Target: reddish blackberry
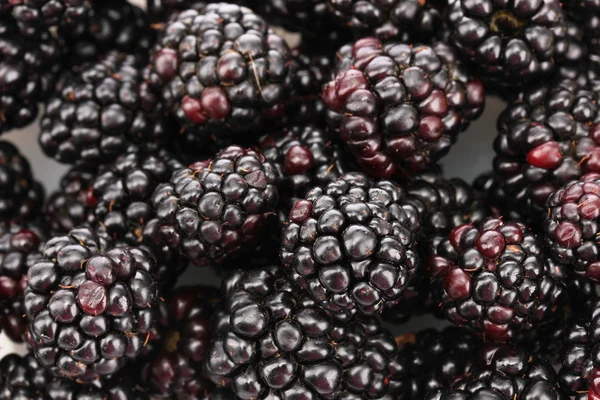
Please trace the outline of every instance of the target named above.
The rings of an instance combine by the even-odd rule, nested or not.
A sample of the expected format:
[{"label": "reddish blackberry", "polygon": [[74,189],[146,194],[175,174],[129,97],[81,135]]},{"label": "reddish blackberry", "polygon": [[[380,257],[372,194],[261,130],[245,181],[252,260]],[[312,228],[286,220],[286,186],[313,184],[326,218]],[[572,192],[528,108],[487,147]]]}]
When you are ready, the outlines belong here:
[{"label": "reddish blackberry", "polygon": [[110,163],[119,155],[125,152],[131,143],[141,143],[148,148],[154,148],[167,133],[166,121],[161,116],[161,106],[157,98],[142,77],[139,67],[139,60],[134,56],[116,52],[110,52],[99,61],[82,65],[65,72],[61,78],[54,95],[48,100],[42,121],[39,141],[45,153],[59,162],[92,166]]},{"label": "reddish blackberry", "polygon": [[529,352],[522,348],[511,347],[506,345],[488,344],[480,352],[477,363],[467,378],[454,384],[450,387],[440,388],[425,395],[425,400],[458,400],[477,399],[500,400],[532,400],[537,399],[560,400],[566,400],[570,398],[559,388],[557,376],[550,362],[536,354]]},{"label": "reddish blackberry", "polygon": [[30,322],[28,333],[28,341],[39,361],[57,377],[65,377],[82,381],[91,381],[114,374],[141,353],[155,322],[156,306],[159,296],[155,279],[156,265],[150,256],[141,261],[136,257],[137,249],[121,248],[110,248],[110,244],[87,228],[77,228],[62,236],[55,236],[46,242],[43,249],[43,257],[28,270],[28,286],[25,292],[25,310]]},{"label": "reddish blackberry", "polygon": [[521,2],[511,2],[475,0],[457,0],[450,4],[447,19],[452,33],[451,39],[461,52],[473,61],[482,76],[499,84],[519,84],[549,76],[553,71],[558,57],[557,44],[562,42],[566,36],[566,23],[559,0],[528,0]]},{"label": "reddish blackberry", "polygon": [[77,166],[71,168],[61,177],[58,190],[51,194],[44,206],[44,216],[51,230],[55,234],[64,234],[90,220],[91,208],[96,204],[97,200],[93,193],[91,185],[92,181],[98,172],[96,168],[81,167]]},{"label": "reddish blackberry", "polygon": [[14,145],[5,141],[0,141],[0,222],[15,221],[23,221],[30,220],[38,216],[42,207],[44,199],[44,192],[43,188],[39,182],[34,181],[28,160],[24,157]]},{"label": "reddish blackberry", "polygon": [[217,288],[202,286],[177,288],[172,292],[168,301],[168,312],[167,325],[162,327],[164,337],[161,348],[144,366],[143,375],[145,379],[144,385],[148,387],[151,394],[164,398],[183,400],[188,399],[200,399],[213,385],[204,376],[202,372],[202,364],[211,342],[211,321],[221,306],[221,293]]},{"label": "reddish blackberry", "polygon": [[497,155],[494,161],[494,168],[500,183],[514,207],[532,218],[542,218],[548,196],[570,180],[577,178],[586,172],[600,172],[600,114],[597,103],[598,96],[583,73],[569,78],[562,76],[553,83],[537,85],[527,89],[503,111],[498,121],[499,133],[494,144]]},{"label": "reddish blackberry", "polygon": [[271,30],[263,19],[247,8],[225,3],[208,4],[202,11],[188,10],[175,15],[169,19],[153,53],[151,82],[161,87],[167,110],[178,120],[190,141],[208,141],[211,135],[240,137],[244,134],[258,132],[264,127],[266,120],[282,113],[291,89],[290,51],[285,41]]},{"label": "reddish blackberry", "polygon": [[69,28],[71,34],[77,35],[83,32],[88,22],[93,0],[9,0],[10,5],[4,6],[0,6],[5,11],[10,11],[18,24],[22,32],[29,35],[34,35],[49,28]]},{"label": "reddish blackberry", "polygon": [[33,122],[38,113],[38,103],[44,100],[53,88],[60,69],[63,51],[59,43],[49,32],[45,31],[33,38],[24,37],[19,31],[14,21],[7,17],[0,17],[0,133],[16,128],[21,128]]},{"label": "reddish blackberry", "polygon": [[375,38],[364,38],[339,50],[341,60],[337,66],[335,80],[328,83],[322,94],[322,99],[328,110],[328,123],[340,136],[366,172],[375,177],[405,176],[420,170],[437,161],[447,153],[461,131],[465,129],[469,121],[477,117],[483,109],[485,98],[483,84],[469,75],[453,49],[442,43],[435,43],[432,47],[397,43],[383,43]]},{"label": "reddish blackberry", "polygon": [[412,200],[407,200],[403,189],[391,181],[372,181],[362,173],[348,173],[325,186],[312,188],[302,200],[297,201],[290,212],[289,223],[283,230],[280,257],[290,278],[299,286],[308,290],[314,300],[337,318],[348,319],[356,313],[372,315],[396,303],[420,264],[416,244],[420,224],[418,208]]},{"label": "reddish blackberry", "polygon": [[241,252],[254,248],[265,231],[269,217],[274,215],[278,201],[277,185],[279,177],[274,166],[265,160],[264,156],[256,151],[236,146],[230,146],[218,153],[214,159],[196,163],[187,168],[178,169],[173,175],[169,183],[159,185],[153,195],[152,203],[160,220],[158,230],[166,246],[179,250],[189,261],[199,265],[206,265],[231,259]]},{"label": "reddish blackberry", "polygon": [[27,286],[27,271],[33,264],[41,258],[40,245],[46,238],[45,230],[37,223],[28,223],[16,224],[0,224],[0,327],[13,341],[20,342],[28,322],[24,319],[23,293]]},{"label": "reddish blackberry", "polygon": [[348,323],[336,321],[329,314],[293,288],[275,266],[238,272],[223,282],[226,298],[227,323],[221,329],[222,333],[213,341],[206,362],[208,372],[216,384],[231,387],[238,398],[247,400],[269,396],[276,398],[357,398],[366,399],[393,398],[398,386],[397,375],[399,366],[396,357],[396,345],[390,332],[380,326],[376,318],[356,319]]},{"label": "reddish blackberry", "polygon": [[460,326],[465,325],[481,335],[500,342],[523,340],[529,340],[533,333],[557,320],[566,296],[565,273],[560,265],[545,257],[541,241],[522,224],[494,218],[490,218],[477,225],[470,224],[457,226],[438,247],[437,254],[428,258],[427,265],[431,281],[432,296],[449,320]]},{"label": "reddish blackberry", "polygon": [[482,346],[482,342],[466,329],[454,327],[448,327],[440,331],[430,328],[416,333],[406,334],[395,338],[399,347],[398,352],[400,383],[398,390],[398,399],[422,399],[429,392],[441,388],[449,387],[456,381],[468,376],[471,369],[476,362],[476,354]]}]

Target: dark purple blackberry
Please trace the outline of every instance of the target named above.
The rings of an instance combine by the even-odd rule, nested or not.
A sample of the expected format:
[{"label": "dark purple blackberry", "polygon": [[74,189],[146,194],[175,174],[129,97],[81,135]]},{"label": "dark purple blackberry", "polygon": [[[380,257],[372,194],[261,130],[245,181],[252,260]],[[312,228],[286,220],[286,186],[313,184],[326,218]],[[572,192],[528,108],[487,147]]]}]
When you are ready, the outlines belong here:
[{"label": "dark purple blackberry", "polygon": [[451,39],[460,52],[471,59],[482,76],[501,85],[515,85],[549,76],[554,70],[556,62],[560,61],[560,50],[566,51],[557,45],[563,42],[566,36],[566,22],[559,0],[526,0],[522,2],[511,2],[475,0],[457,0],[450,4],[447,20],[451,31]]},{"label": "dark purple blackberry", "polygon": [[531,218],[541,219],[545,213],[545,204],[548,196],[570,180],[576,179],[586,172],[600,172],[600,111],[597,104],[598,97],[584,73],[569,78],[562,76],[550,84],[545,83],[528,88],[502,112],[498,120],[498,134],[494,146],[497,155],[494,161],[494,171],[512,206]]},{"label": "dark purple blackberry", "polygon": [[28,341],[38,359],[54,376],[89,382],[114,374],[141,354],[154,326],[159,295],[155,278],[156,265],[150,255],[140,260],[139,255],[145,254],[134,248],[115,248],[88,228],[77,228],[62,236],[55,236],[46,242],[43,249],[43,257],[28,270],[28,286],[25,292],[25,310],[29,320]]},{"label": "dark purple blackberry", "polygon": [[44,190],[39,182],[34,181],[28,160],[24,157],[14,145],[5,141],[0,141],[0,222],[15,221],[24,221],[32,219],[39,216],[44,200]]},{"label": "dark purple blackberry", "polygon": [[344,173],[350,169],[342,148],[333,142],[326,131],[314,125],[294,125],[277,134],[269,135],[262,139],[260,149],[267,161],[276,167],[281,178],[278,188],[280,198],[279,207],[285,215],[285,220],[295,202],[304,197],[309,190],[316,186],[324,186],[336,180]]},{"label": "dark purple blackberry", "polygon": [[159,222],[158,231],[163,241],[169,248],[176,249],[190,261],[198,265],[208,265],[225,261],[254,248],[259,243],[271,217],[274,217],[278,201],[277,183],[279,178],[275,166],[265,160],[264,156],[256,151],[236,146],[230,146],[218,153],[214,159],[196,163],[176,171],[169,182],[158,186],[152,197],[152,204],[158,216]]},{"label": "dark purple blackberry", "polygon": [[282,114],[291,90],[291,53],[285,41],[271,30],[263,19],[247,8],[225,3],[208,4],[202,11],[188,10],[175,15],[169,19],[153,52],[151,81],[161,88],[166,108],[180,123],[185,136],[189,142],[210,141],[211,135],[241,138],[265,128],[267,120]]},{"label": "dark purple blackberry", "polygon": [[508,342],[531,340],[534,333],[556,321],[560,315],[561,307],[566,299],[565,272],[561,266],[545,256],[542,241],[522,224],[489,217],[478,225],[467,224],[456,227],[438,247],[437,254],[428,258],[427,266],[431,282],[432,297],[450,321],[460,326],[467,326],[478,334],[495,341]]},{"label": "dark purple blackberry", "polygon": [[388,398],[393,399],[399,384],[397,377],[399,367],[396,355],[397,348],[391,333],[382,327],[375,318],[355,319],[350,322],[340,322],[332,319],[331,315],[315,304],[290,284],[277,267],[267,267],[260,269],[240,271],[224,281],[224,292],[226,296],[226,308],[225,323],[221,326],[208,354],[206,362],[207,371],[216,384],[232,388],[239,399],[247,400],[272,396],[276,398],[298,398],[327,399],[350,398],[370,399]]},{"label": "dark purple blackberry", "polygon": [[254,7],[257,12],[262,15],[272,23],[283,27],[289,30],[302,32],[303,35],[318,36],[326,31],[336,29],[331,26],[333,22],[329,18],[326,2],[323,0],[250,0],[246,2],[249,7]]},{"label": "dark purple blackberry", "polygon": [[415,333],[406,334],[395,338],[398,345],[398,362],[401,367],[399,371],[400,379],[400,385],[398,389],[398,399],[422,399],[427,393],[440,388],[450,387],[453,383],[469,375],[471,369],[476,362],[476,356],[483,343],[474,335],[466,329],[454,327],[448,327],[439,331],[431,328]]},{"label": "dark purple blackberry", "polygon": [[[50,28],[68,28],[72,35],[77,35],[82,34],[88,21],[92,7],[93,0],[9,0],[10,5],[2,6],[3,11],[12,13],[12,17],[16,20],[22,32],[28,35],[35,35]],[[6,0],[2,1],[6,4]]]},{"label": "dark purple blackberry", "polygon": [[[221,2],[218,0],[146,0],[147,8],[148,12],[153,20],[159,22],[165,22],[170,15],[190,9],[200,11],[209,3]],[[241,4],[241,1],[236,2]]]},{"label": "dark purple blackberry", "polygon": [[336,131],[366,172],[375,177],[402,177],[423,169],[437,161],[447,153],[461,131],[465,129],[469,121],[477,117],[483,109],[485,98],[483,84],[470,76],[452,48],[442,43],[435,43],[432,47],[391,42],[385,44],[373,37],[359,40],[352,45],[344,46],[339,52],[340,61],[337,66],[335,80],[327,84],[322,94],[322,99],[328,110],[327,116],[330,127]]},{"label": "dark purple blackberry", "polygon": [[55,234],[65,234],[76,227],[81,225],[89,221],[92,207],[96,204],[97,200],[93,193],[91,185],[92,181],[97,174],[97,170],[93,168],[75,166],[71,168],[61,177],[58,190],[51,194],[44,206],[44,216],[51,230]]},{"label": "dark purple blackberry", "polygon": [[450,387],[440,388],[429,393],[425,396],[425,400],[473,400],[477,399],[496,400],[535,400],[539,399],[556,400],[566,400],[570,398],[559,388],[557,376],[550,362],[536,354],[521,348],[510,347],[506,345],[488,344],[479,352],[478,361],[467,378],[456,383]]},{"label": "dark purple blackberry", "polygon": [[33,38],[26,37],[20,33],[14,21],[7,17],[0,17],[0,133],[16,128],[21,128],[33,122],[38,113],[38,103],[44,100],[53,89],[61,67],[63,50],[59,43],[49,32],[45,31]]},{"label": "dark purple blackberry", "polygon": [[523,210],[519,209],[513,200],[508,196],[500,178],[491,171],[482,174],[477,177],[473,183],[473,187],[480,197],[491,210],[492,214],[502,216],[507,219],[521,221],[529,223],[533,223],[531,214],[524,215]]},{"label": "dark purple blackberry", "polygon": [[135,56],[116,52],[110,52],[99,61],[78,66],[65,72],[62,76],[54,94],[46,103],[45,113],[42,119],[39,140],[44,153],[62,163],[80,164],[90,166],[96,166],[112,162],[117,156],[126,152],[131,143],[139,143],[148,148],[156,148],[168,132],[167,122],[162,116],[162,107],[154,93],[142,77],[139,61]]},{"label": "dark purple blackberry", "polygon": [[418,210],[413,201],[407,199],[402,188],[391,181],[372,181],[362,173],[348,173],[325,186],[312,188],[302,200],[296,201],[289,215],[289,222],[284,228],[281,241],[280,257],[288,275],[295,284],[307,290],[317,303],[337,318],[349,320],[356,313],[373,315],[394,304],[401,298],[402,291],[420,266],[416,242],[419,233],[420,219]]},{"label": "dark purple blackberry", "polygon": [[40,246],[46,238],[45,228],[36,223],[17,223],[13,224],[0,224],[0,330],[4,331],[12,341],[21,342],[27,325],[24,315],[23,295],[27,285],[27,271],[33,264],[41,258],[41,250]]},{"label": "dark purple blackberry", "polygon": [[571,181],[550,196],[547,204],[548,208],[543,228],[545,233],[545,241],[553,258],[559,263],[566,266],[579,277],[591,280],[595,282],[600,282],[600,246],[597,242],[597,237],[600,231],[600,176],[596,174],[583,175],[579,180]]},{"label": "dark purple blackberry", "polygon": [[190,286],[174,289],[167,301],[168,317],[165,325],[159,328],[164,331],[161,347],[157,354],[151,356],[149,361],[144,365],[143,375],[145,379],[144,386],[148,387],[151,394],[163,398],[183,400],[192,399],[200,399],[208,391],[212,389],[213,384],[205,378],[202,369],[202,364],[209,349],[212,337],[211,332],[211,322],[221,306],[222,298],[220,291],[216,288],[205,286]]}]

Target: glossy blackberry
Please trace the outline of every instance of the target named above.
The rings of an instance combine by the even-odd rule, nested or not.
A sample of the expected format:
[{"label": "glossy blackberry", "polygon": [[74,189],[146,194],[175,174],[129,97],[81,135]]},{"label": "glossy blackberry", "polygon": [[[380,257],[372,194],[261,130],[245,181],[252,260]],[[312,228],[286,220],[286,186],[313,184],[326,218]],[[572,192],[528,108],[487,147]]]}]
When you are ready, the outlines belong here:
[{"label": "glossy blackberry", "polygon": [[476,362],[476,356],[483,343],[473,334],[466,329],[454,327],[447,327],[440,331],[431,328],[415,333],[410,333],[395,338],[398,345],[398,358],[400,366],[400,380],[401,385],[398,390],[400,399],[422,399],[427,393],[440,388],[449,387],[455,382],[469,375],[470,371]]},{"label": "glossy blackberry", "polygon": [[141,262],[134,254],[138,249],[115,248],[88,228],[76,228],[66,235],[53,237],[45,243],[42,258],[28,270],[28,286],[25,292],[25,310],[29,320],[28,341],[38,359],[54,376],[89,382],[114,374],[139,355],[148,341],[150,331],[154,326],[158,297],[157,283],[155,279],[156,265],[149,255]]},{"label": "glossy blackberry", "polygon": [[278,201],[277,183],[279,178],[275,166],[268,162],[261,153],[237,146],[230,146],[218,153],[214,159],[196,163],[176,171],[169,182],[158,186],[152,197],[152,204],[156,211],[159,221],[158,231],[163,241],[168,247],[176,249],[190,261],[198,265],[206,265],[223,262],[255,247],[259,243],[268,223],[269,218],[274,215]]},{"label": "glossy blackberry", "polygon": [[289,215],[289,222],[284,228],[281,241],[280,257],[288,275],[298,286],[307,290],[315,301],[337,318],[348,319],[356,313],[373,315],[397,302],[410,279],[420,265],[416,242],[419,233],[420,219],[419,212],[413,201],[407,200],[404,190],[392,181],[383,180],[374,182],[362,173],[348,173],[325,186],[312,188],[302,200],[296,201]]},{"label": "glossy blackberry", "polygon": [[209,349],[212,337],[211,332],[213,328],[211,323],[221,306],[222,298],[220,291],[216,288],[205,286],[189,286],[175,289],[170,295],[167,306],[168,312],[167,325],[162,327],[164,337],[162,343],[161,348],[144,366],[143,374],[145,378],[144,385],[149,387],[150,393],[158,397],[178,400],[203,398],[204,393],[212,389],[214,385],[205,378],[202,369],[202,364]]},{"label": "glossy blackberry", "polygon": [[586,172],[600,172],[600,114],[597,103],[598,97],[586,77],[581,74],[570,78],[561,77],[550,84],[540,84],[527,89],[503,111],[498,120],[498,134],[494,146],[497,155],[494,161],[494,170],[510,201],[525,214],[541,219],[545,213],[545,204],[548,196],[570,180],[576,179]]},{"label": "glossy blackberry", "polygon": [[245,134],[253,134],[265,127],[266,121],[282,114],[291,89],[291,53],[285,41],[271,30],[263,19],[247,8],[225,3],[209,4],[201,11],[189,10],[175,15],[168,20],[152,56],[152,82],[162,88],[162,96],[168,112],[176,118],[190,142],[211,140],[211,135],[218,137],[226,136],[240,138]]},{"label": "glossy blackberry", "polygon": [[488,344],[480,352],[477,363],[467,378],[447,388],[441,388],[431,392],[425,396],[425,400],[443,400],[452,399],[457,400],[478,399],[501,400],[530,400],[537,399],[560,400],[566,400],[570,398],[559,388],[557,376],[550,362],[536,354],[528,352],[523,348],[516,348],[505,345]]},{"label": "glossy blackberry", "polygon": [[322,93],[322,99],[328,110],[327,116],[330,127],[336,131],[366,172],[375,177],[406,176],[413,172],[418,171],[437,161],[447,153],[461,131],[465,129],[469,121],[477,117],[483,109],[485,98],[483,83],[469,75],[453,50],[441,42],[431,46],[411,45],[394,42],[384,43],[373,37],[359,40],[352,45],[344,46],[339,52],[340,61],[337,66],[335,79],[327,84]]},{"label": "glossy blackberry", "polygon": [[285,279],[277,267],[267,267],[260,269],[238,272],[223,282],[226,298],[226,323],[219,329],[220,334],[213,342],[206,361],[207,370],[216,384],[232,388],[238,398],[246,400],[271,396],[278,398],[296,398],[300,396],[307,398],[322,399],[355,398],[359,399],[386,398],[394,399],[399,383],[396,378],[399,366],[396,359],[396,345],[390,332],[380,326],[376,318],[356,319],[351,322],[336,322],[331,315],[304,296]]},{"label": "glossy blackberry", "polygon": [[50,195],[44,206],[44,216],[51,230],[55,234],[65,234],[76,227],[86,223],[90,220],[91,208],[96,204],[97,200],[93,193],[91,185],[92,181],[97,173],[96,168],[81,167],[77,166],[69,169],[61,178],[59,182],[59,189]]},{"label": "glossy blackberry", "polygon": [[38,103],[46,99],[53,88],[61,67],[61,59],[63,55],[63,51],[59,43],[49,32],[45,31],[33,38],[28,38],[20,33],[14,21],[10,17],[0,16],[0,46],[1,50],[0,65],[0,134],[4,131],[23,127],[33,122],[38,113]]},{"label": "glossy blackberry", "polygon": [[88,21],[92,7],[93,0],[10,0],[8,5],[2,10],[6,11],[10,11],[23,33],[33,36],[50,28],[68,28],[72,35],[78,35],[83,32]]},{"label": "glossy blackberry", "polygon": [[143,78],[138,59],[135,56],[117,52],[110,52],[99,61],[78,66],[65,72],[62,76],[54,94],[47,102],[45,112],[41,122],[39,141],[44,152],[58,161],[64,163],[96,166],[112,162],[117,156],[126,152],[131,143],[139,143],[148,148],[155,148],[168,132],[159,100]]},{"label": "glossy blackberry", "polygon": [[91,223],[100,225],[112,239],[124,241],[132,246],[144,242],[156,246],[161,242],[154,242],[155,236],[152,232],[157,226],[157,222],[151,220],[156,219],[157,215],[155,210],[150,203],[153,192],[159,184],[168,182],[173,172],[184,166],[169,153],[161,151],[156,153],[146,154],[142,152],[136,152],[122,155],[111,164],[101,168],[100,173],[94,177],[91,183],[92,193],[95,202],[91,208]]},{"label": "glossy blackberry", "polygon": [[557,46],[566,36],[565,16],[558,0],[527,0],[523,2],[512,2],[473,0],[457,0],[450,4],[447,19],[452,33],[451,39],[460,52],[471,59],[482,76],[501,84],[519,84],[549,76],[553,71],[560,55]]},{"label": "glossy blackberry", "polygon": [[316,186],[324,186],[336,180],[344,173],[350,169],[343,150],[340,146],[334,143],[326,131],[314,125],[293,125],[279,133],[266,136],[261,142],[260,149],[267,161],[276,167],[281,178],[278,188],[280,199],[279,206],[283,211],[286,217],[296,201],[304,197],[309,190]]},{"label": "glossy blackberry", "polygon": [[13,144],[5,141],[0,141],[0,222],[15,221],[25,221],[30,220],[38,216],[42,207],[44,199],[44,190],[40,183],[34,180],[29,162],[19,151]]},{"label": "glossy blackberry", "polygon": [[553,258],[559,263],[566,266],[578,276],[596,282],[600,282],[600,248],[597,242],[597,236],[600,229],[600,198],[598,192],[600,188],[600,180],[597,174],[590,174],[568,183],[550,196],[547,204],[548,208],[544,224],[545,241]]},{"label": "glossy blackberry", "polygon": [[522,224],[495,218],[490,218],[477,225],[467,224],[456,227],[438,247],[437,254],[428,258],[427,266],[431,281],[432,297],[450,321],[460,326],[467,326],[477,333],[492,340],[502,342],[530,340],[534,333],[549,325],[559,317],[562,305],[566,299],[565,272],[561,265],[545,257],[542,241]]},{"label": "glossy blackberry", "polygon": [[16,342],[21,342],[27,323],[24,314],[23,295],[27,285],[27,271],[33,264],[41,258],[41,242],[46,239],[46,233],[44,227],[37,223],[15,223],[13,224],[0,224],[0,330],[7,334],[10,339]]}]

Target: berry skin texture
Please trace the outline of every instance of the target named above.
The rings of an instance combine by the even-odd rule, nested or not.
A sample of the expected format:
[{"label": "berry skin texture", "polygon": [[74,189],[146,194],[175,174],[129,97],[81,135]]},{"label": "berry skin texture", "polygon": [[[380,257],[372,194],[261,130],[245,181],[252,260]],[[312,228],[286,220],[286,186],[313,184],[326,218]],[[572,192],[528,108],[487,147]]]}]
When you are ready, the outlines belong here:
[{"label": "berry skin texture", "polygon": [[521,224],[494,218],[490,218],[477,225],[461,225],[452,230],[447,239],[438,245],[437,255],[428,257],[427,267],[431,282],[432,297],[450,321],[460,326],[467,326],[478,334],[495,341],[502,342],[527,341],[533,333],[557,320],[566,295],[565,272],[562,266],[545,257],[541,240]]},{"label": "berry skin texture", "polygon": [[313,303],[287,281],[277,267],[265,267],[260,269],[241,271],[225,280],[223,287],[226,298],[226,315],[208,354],[206,364],[207,373],[216,384],[232,388],[238,399],[247,400],[270,397],[281,398],[343,399],[353,398],[362,399],[398,399],[396,374],[399,368],[396,357],[397,348],[391,333],[381,326],[375,318],[357,319],[347,323],[334,321],[329,313]]},{"label": "berry skin texture", "polygon": [[187,168],[183,168],[174,172],[169,183],[161,184],[157,187],[152,197],[152,204],[156,211],[159,222],[158,230],[163,243],[170,248],[176,249],[192,263],[202,266],[219,264],[254,249],[261,240],[270,218],[275,216],[278,199],[277,185],[279,177],[275,168],[271,163],[267,162],[261,153],[237,146],[230,146],[218,153],[214,159],[196,163]]},{"label": "berry skin texture", "polygon": [[156,307],[159,295],[155,278],[155,265],[149,256],[143,261],[134,255],[138,248],[110,248],[108,243],[88,228],[76,228],[67,235],[53,237],[44,244],[43,257],[28,270],[28,286],[25,292],[25,311],[30,322],[27,334],[29,343],[38,359],[54,376],[89,382],[114,374],[141,354],[155,322]]},{"label": "berry skin texture", "polygon": [[470,76],[452,48],[440,42],[430,46],[412,45],[393,42],[383,43],[378,39],[369,36],[339,50],[340,59],[335,72],[335,78],[324,87],[322,94],[322,100],[328,109],[327,116],[329,126],[337,133],[366,173],[376,178],[404,177],[421,170],[445,156],[460,132],[482,112],[485,102],[485,94],[482,82]]},{"label": "berry skin texture", "polygon": [[13,17],[18,24],[22,32],[27,35],[34,36],[40,32],[52,28],[67,28],[71,35],[78,35],[83,33],[88,22],[92,7],[92,0],[18,0],[14,1],[10,0],[11,6],[6,7],[2,6],[4,11],[11,11]]},{"label": "berry skin texture", "polygon": [[559,51],[556,47],[566,36],[565,16],[558,0],[529,0],[514,2],[475,0],[458,0],[450,3],[447,19],[451,32],[451,40],[461,53],[472,60],[481,76],[501,85],[515,85],[549,76],[554,70],[556,60],[559,56]]},{"label": "berry skin texture", "polygon": [[317,303],[337,318],[347,320],[357,313],[373,315],[397,302],[410,279],[420,265],[416,244],[420,222],[418,208],[406,199],[403,189],[391,181],[371,181],[366,175],[359,173],[347,173],[328,185],[311,189],[303,199],[296,202],[290,212],[288,223],[283,230],[280,257],[290,279],[308,292]]},{"label": "berry skin texture", "polygon": [[245,134],[258,132],[265,127],[266,121],[282,113],[291,89],[290,51],[284,40],[273,32],[262,18],[247,8],[225,3],[209,4],[200,11],[190,9],[175,15],[167,21],[164,31],[152,54],[152,82],[159,86],[168,112],[177,119],[189,140],[203,142],[211,140],[210,135],[241,137]]}]

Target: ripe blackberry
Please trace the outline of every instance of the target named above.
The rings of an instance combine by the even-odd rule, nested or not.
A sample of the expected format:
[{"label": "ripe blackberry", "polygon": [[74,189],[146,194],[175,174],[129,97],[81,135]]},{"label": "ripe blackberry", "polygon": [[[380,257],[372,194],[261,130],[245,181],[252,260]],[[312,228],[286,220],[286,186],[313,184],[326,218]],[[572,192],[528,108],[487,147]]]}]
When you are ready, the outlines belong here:
[{"label": "ripe blackberry", "polygon": [[395,398],[394,393],[400,383],[396,379],[399,367],[396,357],[396,345],[390,332],[380,326],[376,318],[358,319],[346,323],[333,320],[331,315],[304,296],[285,279],[278,267],[267,267],[260,269],[240,271],[224,281],[224,292],[226,296],[226,322],[213,342],[206,361],[207,371],[216,384],[232,388],[237,397],[244,400],[273,396],[277,398],[296,398],[300,397],[317,399],[360,398]]},{"label": "ripe blackberry", "polygon": [[1,50],[0,65],[0,134],[4,131],[23,127],[33,122],[38,113],[38,103],[44,100],[53,88],[61,66],[61,59],[63,51],[59,43],[49,32],[45,31],[33,38],[26,37],[20,33],[14,21],[8,17],[0,16],[0,46]]},{"label": "ripe blackberry", "polygon": [[190,261],[198,265],[206,265],[222,262],[253,248],[259,243],[268,223],[270,216],[274,215],[278,201],[277,185],[279,177],[275,167],[265,159],[261,153],[237,146],[230,146],[218,153],[214,159],[196,163],[187,168],[178,169],[173,175],[169,183],[160,184],[152,196],[152,204],[160,221],[157,229],[163,241],[169,248],[176,249]]},{"label": "ripe blackberry", "polygon": [[554,70],[556,60],[560,54],[557,49],[557,44],[562,42],[566,35],[566,23],[559,0],[550,0],[517,2],[456,0],[450,4],[447,18],[451,33],[451,39],[460,52],[471,59],[479,71],[485,78],[499,84],[519,84],[549,76]]},{"label": "ripe blackberry", "polygon": [[18,24],[22,32],[28,35],[35,35],[50,28],[68,28],[71,34],[77,35],[82,33],[89,20],[89,16],[92,9],[93,0],[9,0],[10,5],[0,6],[4,12],[9,11]]},{"label": "ripe blackberry", "polygon": [[161,327],[164,336],[161,348],[144,366],[143,375],[145,379],[144,385],[149,387],[149,392],[157,397],[182,400],[203,398],[204,393],[213,387],[212,383],[205,378],[202,369],[202,364],[208,351],[212,337],[211,332],[211,321],[221,306],[222,296],[217,288],[205,286],[178,287],[171,294],[168,300],[168,317],[166,321],[166,325]]},{"label": "ripe blackberry", "polygon": [[203,11],[187,10],[175,15],[168,20],[152,56],[152,82],[162,88],[162,96],[168,111],[178,120],[189,142],[208,141],[211,135],[241,137],[245,134],[259,132],[265,125],[265,121],[282,113],[291,89],[291,53],[285,41],[271,30],[263,19],[247,8],[225,3],[207,4]]},{"label": "ripe blackberry", "polygon": [[478,225],[467,224],[456,227],[438,247],[437,254],[428,258],[427,265],[431,281],[432,297],[439,305],[448,319],[459,326],[465,325],[481,335],[500,342],[529,340],[533,333],[557,320],[566,296],[565,273],[562,266],[545,257],[541,241],[522,224],[489,217]]},{"label": "ripe blackberry", "polygon": [[547,197],[570,180],[576,179],[586,172],[600,172],[600,114],[597,103],[598,96],[585,75],[580,74],[569,78],[561,76],[555,82],[537,85],[527,89],[503,111],[498,120],[498,134],[494,146],[497,155],[494,161],[494,169],[501,185],[515,208],[531,218],[543,218]]},{"label": "ripe blackberry", "polygon": [[41,130],[39,141],[44,152],[59,162],[95,166],[110,163],[119,155],[125,153],[131,143],[140,143],[149,148],[157,147],[168,131],[165,120],[161,116],[161,106],[153,91],[142,78],[139,61],[135,56],[117,52],[110,52],[99,61],[78,66],[65,72],[62,76],[54,94],[47,102],[45,112],[41,122]]},{"label": "ripe blackberry", "polygon": [[398,399],[422,399],[429,392],[441,388],[449,387],[455,382],[469,375],[470,370],[476,362],[476,354],[482,346],[482,342],[466,329],[454,327],[447,327],[440,331],[431,328],[415,333],[406,334],[395,338],[398,345],[398,360],[401,367],[399,371],[401,385],[398,389]]},{"label": "ripe blackberry", "polygon": [[79,166],[75,166],[68,170],[61,178],[59,184],[59,189],[51,194],[44,206],[44,216],[51,230],[55,234],[65,234],[76,227],[86,223],[90,220],[91,208],[96,204],[97,200],[93,193],[91,185],[92,181],[97,174],[97,169]]},{"label": "ripe blackberry", "polygon": [[25,310],[29,320],[28,341],[39,361],[55,376],[84,381],[91,381],[114,374],[141,353],[154,325],[158,298],[157,283],[155,279],[156,265],[150,256],[138,260],[140,252],[134,248],[111,248],[108,242],[88,228],[76,228],[66,235],[53,237],[44,244],[43,257],[28,270],[28,286],[25,292]]},{"label": "ripe blackberry", "polygon": [[447,153],[461,131],[465,129],[469,121],[477,117],[483,109],[485,98],[483,84],[469,75],[453,50],[441,42],[431,46],[410,45],[393,42],[385,43],[372,37],[359,40],[352,45],[344,46],[339,52],[341,59],[337,66],[335,80],[327,84],[322,93],[322,99],[328,110],[327,116],[330,127],[337,132],[366,172],[375,177],[407,176],[437,161]]},{"label": "ripe blackberry", "polygon": [[41,258],[40,244],[46,239],[45,229],[37,223],[16,223],[14,224],[0,224],[0,327],[14,342],[21,342],[27,323],[24,314],[23,295],[27,285],[27,271],[33,264]]},{"label": "ripe blackberry", "polygon": [[420,265],[416,242],[419,231],[420,219],[418,209],[412,200],[407,200],[403,189],[391,181],[382,180],[374,182],[362,173],[348,173],[325,186],[312,188],[302,200],[297,201],[290,212],[289,223],[283,230],[280,257],[288,275],[298,286],[306,289],[317,303],[337,318],[346,319],[357,313],[373,315],[397,302],[410,279]]},{"label": "ripe blackberry", "polygon": [[277,134],[269,135],[262,139],[260,149],[267,161],[276,167],[281,178],[278,188],[280,198],[279,205],[285,214],[286,218],[295,202],[305,196],[308,190],[316,186],[324,186],[338,179],[343,173],[348,172],[349,168],[342,148],[333,142],[326,131],[314,125],[294,125]]},{"label": "ripe blackberry", "polygon": [[467,378],[454,384],[450,387],[438,389],[429,393],[425,396],[425,400],[465,400],[470,399],[523,400],[543,399],[554,400],[566,400],[570,398],[559,388],[557,376],[550,362],[536,354],[529,352],[522,348],[511,347],[506,345],[488,344],[480,352],[477,363]]},{"label": "ripe blackberry", "polygon": [[34,181],[28,160],[24,157],[14,145],[5,141],[0,141],[0,222],[15,221],[23,221],[30,220],[38,216],[42,207],[44,199],[44,190],[39,182]]}]

